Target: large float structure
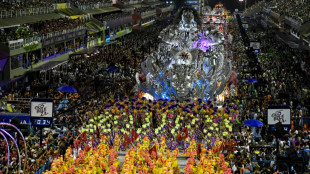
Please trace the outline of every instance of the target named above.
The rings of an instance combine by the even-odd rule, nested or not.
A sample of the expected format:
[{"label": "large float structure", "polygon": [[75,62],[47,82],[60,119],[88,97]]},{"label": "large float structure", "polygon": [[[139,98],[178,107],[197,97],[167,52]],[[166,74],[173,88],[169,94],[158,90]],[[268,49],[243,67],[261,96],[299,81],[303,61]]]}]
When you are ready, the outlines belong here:
[{"label": "large float structure", "polygon": [[169,26],[162,31],[159,37],[162,41],[159,45],[158,50],[154,52],[141,64],[142,72],[136,75],[137,86],[145,93],[147,93],[155,99],[173,99],[184,100],[188,98],[214,99],[218,95],[222,93],[231,74],[231,64],[230,60],[226,59],[224,55],[224,36],[217,26],[212,24],[202,27],[199,15],[193,8],[183,8],[178,14],[174,24]]}]

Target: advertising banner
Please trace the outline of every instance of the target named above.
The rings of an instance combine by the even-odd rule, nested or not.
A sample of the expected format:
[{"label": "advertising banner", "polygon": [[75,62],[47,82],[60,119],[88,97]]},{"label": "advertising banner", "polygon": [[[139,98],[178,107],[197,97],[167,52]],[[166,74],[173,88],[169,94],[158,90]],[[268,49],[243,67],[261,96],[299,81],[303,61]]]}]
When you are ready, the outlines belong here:
[{"label": "advertising banner", "polygon": [[33,99],[31,102],[31,109],[30,107],[31,119],[32,125],[36,126],[47,127],[51,125],[52,121],[53,113],[53,100],[51,99]]},{"label": "advertising banner", "polygon": [[20,124],[23,125],[27,125],[31,123],[30,118],[30,116],[28,115],[14,115],[10,114],[8,115],[4,113],[1,113],[0,116],[0,122],[11,123],[11,120],[15,117],[17,117],[21,119],[21,120]]},{"label": "advertising banner", "polygon": [[46,118],[52,118],[53,116],[53,100],[46,99],[48,100],[42,99],[34,99],[31,101],[31,105],[30,112],[31,117]]},{"label": "advertising banner", "polygon": [[248,23],[243,23],[242,26],[245,30],[248,30],[248,26],[249,28]]},{"label": "advertising banner", "polygon": [[267,120],[268,125],[273,125],[279,122],[280,122],[284,125],[290,125],[291,119],[291,115],[290,108],[287,106],[269,106],[268,108],[267,115],[268,119]]},{"label": "advertising banner", "polygon": [[251,47],[255,50],[259,50],[261,46],[259,45],[261,45],[259,41],[251,41],[250,43],[250,47]]},{"label": "advertising banner", "polygon": [[36,117],[47,118],[51,118],[53,115],[53,102],[46,102],[32,101],[31,104],[31,117]]}]

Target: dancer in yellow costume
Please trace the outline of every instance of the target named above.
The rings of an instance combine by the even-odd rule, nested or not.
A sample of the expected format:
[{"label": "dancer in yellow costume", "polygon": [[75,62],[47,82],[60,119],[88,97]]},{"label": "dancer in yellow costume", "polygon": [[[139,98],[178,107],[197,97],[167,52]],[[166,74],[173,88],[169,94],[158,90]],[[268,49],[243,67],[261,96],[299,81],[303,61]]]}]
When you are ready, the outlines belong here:
[{"label": "dancer in yellow costume", "polygon": [[119,151],[120,142],[120,138],[118,134],[115,135],[114,144],[113,143],[115,151],[119,152],[117,151]]},{"label": "dancer in yellow costume", "polygon": [[218,138],[220,137],[217,137],[213,148],[213,153],[217,153],[222,150],[221,148],[223,147],[221,147],[223,142]]},{"label": "dancer in yellow costume", "polygon": [[179,174],[180,172],[180,168],[179,168],[177,159],[179,152],[178,148],[177,147],[174,151],[173,149],[172,156],[172,165],[173,173],[175,174]]},{"label": "dancer in yellow costume", "polygon": [[196,147],[196,143],[195,139],[192,139],[189,146],[186,150],[181,156],[185,156],[194,157],[196,154],[197,156]]}]

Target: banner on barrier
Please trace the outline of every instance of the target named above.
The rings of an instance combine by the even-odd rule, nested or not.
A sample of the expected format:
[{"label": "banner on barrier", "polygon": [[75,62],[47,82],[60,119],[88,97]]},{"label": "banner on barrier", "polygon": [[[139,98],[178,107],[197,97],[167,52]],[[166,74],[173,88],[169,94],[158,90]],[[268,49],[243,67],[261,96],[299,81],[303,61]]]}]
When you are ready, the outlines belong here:
[{"label": "banner on barrier", "polygon": [[4,114],[0,114],[0,122],[11,123],[11,120],[15,117],[17,117],[21,120],[20,124],[22,125],[26,125],[31,123],[30,118],[30,116],[28,115],[11,115],[13,114],[8,115]]}]

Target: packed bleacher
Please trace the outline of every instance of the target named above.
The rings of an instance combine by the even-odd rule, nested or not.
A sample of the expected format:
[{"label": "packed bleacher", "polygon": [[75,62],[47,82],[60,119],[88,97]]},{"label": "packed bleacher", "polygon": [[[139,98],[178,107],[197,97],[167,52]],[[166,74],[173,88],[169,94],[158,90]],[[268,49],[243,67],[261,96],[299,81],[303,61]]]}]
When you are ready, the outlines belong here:
[{"label": "packed bleacher", "polygon": [[83,27],[83,26],[86,21],[87,20],[77,19],[59,18],[61,19],[55,19],[43,21],[40,21],[32,23],[24,24],[20,26],[7,29],[2,31],[2,33],[0,37],[0,42],[5,42],[15,40],[28,38],[36,36],[40,36],[56,32],[60,32],[71,29],[75,29],[79,27]]},{"label": "packed bleacher", "polygon": [[[253,61],[246,53],[248,49],[236,20],[232,20],[227,32],[233,37],[232,43],[224,45],[230,51],[236,78],[232,86],[226,86],[231,92],[220,106],[217,101],[199,99],[182,101],[161,99],[153,101],[139,95],[136,83],[136,73],[141,73],[141,64],[159,45],[158,35],[166,27],[173,22],[171,18],[165,18],[157,22],[153,16],[141,20],[141,24],[153,20],[155,24],[128,34],[107,45],[97,47],[86,53],[73,52],[66,65],[66,70],[54,68],[45,84],[46,73],[38,73],[34,79],[26,82],[21,86],[2,87],[0,91],[1,103],[10,102],[20,98],[53,98],[55,114],[52,127],[41,130],[29,125],[29,133],[26,137],[27,149],[27,159],[20,145],[22,165],[27,161],[26,169],[21,168],[22,173],[50,174],[67,173],[169,173],[177,174],[181,172],[196,174],[208,172],[213,173],[256,173],[284,173],[290,170],[294,173],[310,173],[309,159],[310,143],[310,122],[308,109],[309,93],[309,64],[308,57],[310,52],[293,49],[275,38],[276,33],[273,29],[264,30],[256,23],[245,32],[251,40],[258,40],[262,43],[260,53],[255,54],[257,61]],[[82,26],[86,20],[62,18],[22,25],[12,31],[2,30],[0,41],[4,42],[76,28]],[[269,105],[288,105],[291,109],[292,120],[287,132],[275,133],[267,123],[267,109]],[[0,173],[18,173],[18,154],[12,140],[8,141],[11,151],[9,160],[4,139],[0,139]],[[53,51],[52,47],[42,48],[43,58],[63,52],[64,50],[80,48],[84,40],[78,40],[74,43],[58,44]],[[116,13],[97,17],[101,21],[109,21],[132,15],[129,13]],[[243,121],[254,119],[262,122],[264,126],[252,128],[243,125]],[[74,86],[79,93],[64,93],[57,90],[60,86]],[[307,20],[308,16],[294,10],[285,12],[293,17]],[[17,103],[13,110],[17,113],[25,112],[25,103]],[[113,34],[131,26],[123,25],[109,30]],[[279,160],[299,163],[292,167],[286,168]],[[100,37],[98,33],[88,34],[89,40]],[[276,6],[283,8],[292,5],[290,1]],[[137,10],[142,13],[155,9],[153,8],[144,8]],[[181,167],[180,156],[185,157],[186,165]],[[40,132],[43,131],[43,143],[40,147]],[[246,79],[256,79],[258,83],[251,83]],[[121,153],[126,154],[122,163],[120,159]],[[71,2],[81,5],[84,1]],[[60,0],[56,3],[68,2]],[[22,140],[17,144],[24,144]],[[10,163],[7,168],[8,159]]]},{"label": "packed bleacher", "polygon": [[[84,109],[90,107],[94,101],[98,107],[94,107],[95,110],[101,108],[99,104],[115,96],[122,96],[132,94],[132,87],[135,84],[134,79],[135,72],[139,72],[138,68],[141,62],[148,53],[147,48],[143,46],[149,44],[149,49],[154,49],[155,45],[154,41],[159,33],[168,23],[164,22],[158,25],[150,26],[145,32],[135,32],[124,37],[123,42],[123,46],[116,44],[111,47],[107,46],[98,50],[87,58],[79,56],[75,56],[69,61],[67,73],[59,71],[54,71],[48,84],[48,97],[55,99],[55,101],[62,101],[65,97],[63,93],[56,92],[56,89],[62,85],[73,85],[82,93],[78,96],[72,95],[68,95],[66,99],[71,101],[65,106],[60,105],[61,102],[54,102],[59,104],[56,113],[55,124],[60,126],[58,129],[54,128],[52,132],[44,132],[45,137],[43,145],[43,149],[39,147],[39,143],[37,135],[32,134],[27,138],[28,156],[28,163],[25,173],[30,173],[37,171],[49,161],[51,161],[60,155],[64,155],[66,149],[73,144],[72,140],[78,136],[78,125],[81,125],[85,120],[89,120],[94,114],[88,115],[88,111]],[[42,97],[46,96],[46,92],[42,91],[36,91],[37,87],[44,85],[44,76],[42,73],[38,79],[25,85],[25,87],[10,92],[4,88],[1,93],[2,97],[6,96],[8,102],[17,98]],[[1,155],[1,172],[6,172],[5,161],[5,153]],[[65,107],[73,108],[76,112],[58,115]],[[13,174],[18,169],[16,159],[14,156],[15,160],[9,169]],[[114,67],[119,70],[114,73],[106,70],[110,67]],[[16,107],[16,112],[20,112],[23,107]],[[80,64],[81,59],[83,59],[84,64]],[[107,88],[99,87],[103,85]],[[144,36],[139,38],[137,41],[138,36]],[[71,130],[67,132],[62,130]],[[6,152],[1,150],[2,153]]]},{"label": "packed bleacher", "polygon": [[[261,173],[268,173],[283,170],[280,164],[276,165],[276,161],[280,156],[285,157],[290,157],[290,149],[296,149],[298,157],[304,158],[303,165],[298,171],[309,172],[309,166],[307,166],[309,159],[307,151],[309,150],[308,137],[309,132],[307,128],[308,122],[304,122],[309,115],[309,113],[303,102],[307,100],[308,82],[300,80],[304,77],[305,72],[298,68],[300,66],[299,62],[306,56],[305,52],[301,53],[296,50],[289,48],[284,44],[274,38],[275,33],[261,30],[256,25],[253,30],[250,29],[247,33],[249,37],[261,40],[262,48],[261,52],[257,57],[259,63],[255,66],[261,66],[263,73],[259,73],[254,77],[258,82],[255,86],[249,85],[245,80],[241,81],[239,90],[245,95],[240,97],[241,108],[240,109],[241,118],[246,119],[255,119],[260,120],[266,123],[266,110],[268,105],[289,105],[292,109],[292,123],[289,129],[289,134],[280,138],[275,134],[271,134],[270,130],[268,125],[264,125],[261,129],[254,132],[248,129],[240,129],[235,137],[239,147],[243,147],[235,155],[241,156],[240,160],[251,154],[251,157],[244,161],[234,162],[231,164],[233,171],[237,171],[245,166],[251,173],[258,169]],[[238,62],[237,68],[243,80],[254,76],[249,72],[256,72],[257,67],[250,65],[251,60],[244,61],[247,56],[244,52],[245,48],[240,37],[236,37],[237,33],[233,33],[235,39],[232,47],[237,55],[234,59]],[[277,141],[280,145],[280,152],[270,146],[277,147]],[[288,96],[283,97],[283,94],[288,94]]]},{"label": "packed bleacher", "polygon": [[268,2],[260,1],[254,5],[246,9],[246,12],[251,12],[249,11],[255,10],[256,12],[260,12],[254,9],[260,8],[258,9],[262,10],[262,8],[270,9],[280,15],[284,15],[297,21],[301,24],[303,24],[309,21],[310,20],[310,16],[308,12],[310,9],[310,4],[309,0],[293,1],[295,0],[284,0],[278,1],[274,0]]},{"label": "packed bleacher", "polygon": [[285,15],[294,19],[298,21],[302,24],[310,20],[310,13],[309,15],[310,7],[310,1],[308,0],[302,1],[287,0],[283,1],[276,1],[276,5],[275,3],[276,8],[274,10],[281,15]]},{"label": "packed bleacher", "polygon": [[118,13],[106,14],[96,15],[96,17],[95,18],[102,22],[106,22],[119,19],[126,17],[131,16],[131,13],[127,12],[120,12],[122,13]]},{"label": "packed bleacher", "polygon": [[0,10],[8,10],[6,11],[13,10],[18,10],[30,8],[48,7],[51,7],[52,5],[51,3],[43,1],[36,1],[38,2],[30,1],[22,1],[18,2],[14,1],[1,1],[0,4]]}]

